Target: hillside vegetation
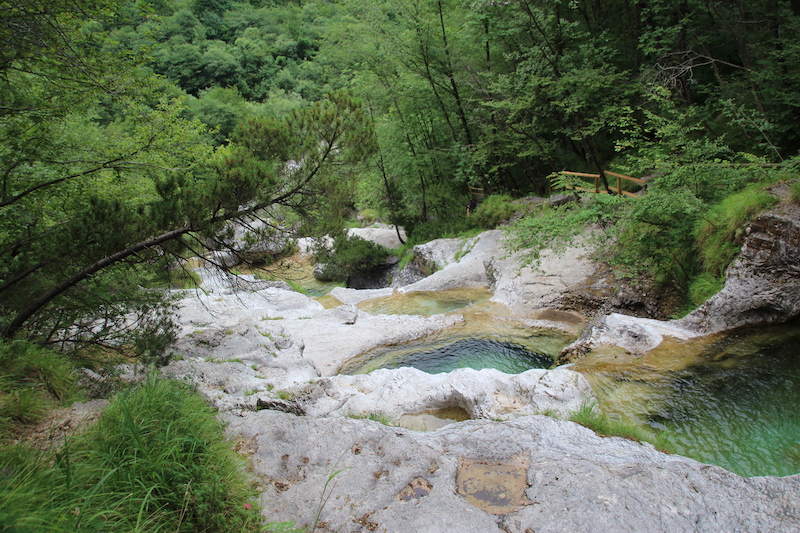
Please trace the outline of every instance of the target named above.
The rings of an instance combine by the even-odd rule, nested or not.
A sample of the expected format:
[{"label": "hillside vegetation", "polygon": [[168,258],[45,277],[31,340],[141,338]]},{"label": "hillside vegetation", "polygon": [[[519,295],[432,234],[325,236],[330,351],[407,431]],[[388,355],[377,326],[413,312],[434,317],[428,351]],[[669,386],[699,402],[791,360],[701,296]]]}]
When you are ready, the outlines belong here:
[{"label": "hillside vegetation", "polygon": [[[718,290],[726,267],[736,254],[746,222],[775,201],[765,187],[798,176],[800,140],[800,3],[795,1],[603,0],[327,0],[8,0],[0,8],[0,330],[0,355],[16,362],[0,370],[0,419],[7,436],[44,415],[44,406],[73,399],[73,366],[113,364],[121,357],[154,361],[175,338],[170,288],[192,283],[185,259],[228,247],[234,219],[257,227],[253,240],[338,234],[355,215],[404,226],[411,243],[509,222],[515,246],[532,250],[562,244],[591,227],[602,257],[627,276],[647,275],[682,292],[691,306]],[[217,471],[208,462],[221,430],[210,422],[201,435],[178,419],[167,424],[183,435],[171,450],[190,454],[193,471],[160,470],[125,460],[145,453],[102,440],[127,431],[133,440],[163,415],[131,427],[129,406],[145,400],[135,391],[114,403],[100,433],[87,434],[57,457],[31,463],[6,455],[0,472],[13,515],[0,510],[0,530],[36,508],[44,510],[41,521],[23,524],[31,531],[52,523],[63,530],[113,530],[116,519],[127,530],[191,530],[201,522],[252,525],[237,487],[230,498],[194,481]],[[602,194],[559,208],[528,209],[517,199],[550,194],[548,177],[564,169],[601,174],[608,170],[647,179],[640,199]],[[148,383],[158,410],[174,403],[178,412],[199,409],[192,393],[176,385]],[[133,500],[99,502],[94,495],[127,490],[143,469],[165,477],[151,484],[164,493],[139,493]],[[28,490],[28,479],[56,488],[52,495]],[[103,452],[105,468],[87,461]],[[161,522],[166,509],[181,523]],[[173,459],[151,456],[163,467]]]}]

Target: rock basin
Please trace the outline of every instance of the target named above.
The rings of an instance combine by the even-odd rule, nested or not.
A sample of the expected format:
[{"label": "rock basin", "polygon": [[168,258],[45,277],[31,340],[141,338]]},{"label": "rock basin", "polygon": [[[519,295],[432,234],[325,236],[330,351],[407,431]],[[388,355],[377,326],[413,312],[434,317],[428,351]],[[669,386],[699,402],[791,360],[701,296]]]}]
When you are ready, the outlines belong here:
[{"label": "rock basin", "polygon": [[[182,304],[183,336],[175,351],[183,358],[172,362],[165,372],[194,382],[219,409],[242,453],[248,455],[263,492],[261,498],[267,521],[289,520],[308,525],[323,501],[319,526],[322,530],[511,532],[546,531],[787,531],[800,529],[800,476],[743,478],[722,469],[657,451],[652,446],[618,438],[603,438],[575,424],[538,414],[568,411],[593,397],[585,378],[569,368],[530,371],[517,375],[467,369],[434,376],[409,369],[375,372],[365,376],[335,376],[342,362],[370,347],[417,338],[461,324],[459,315],[375,317],[350,304],[327,310],[314,301],[278,288],[266,288],[249,295],[227,294],[220,288]],[[423,285],[431,290],[460,287],[506,287],[500,296],[523,322],[538,327],[549,320],[549,306],[568,283],[586,278],[582,259],[577,272],[562,263],[555,272],[537,279],[534,272],[517,279],[499,266],[498,233],[481,236],[458,268],[445,266]],[[375,414],[391,419],[441,408],[462,410],[473,418],[426,433],[385,425],[368,419]],[[636,346],[641,345],[638,332],[652,333],[643,325],[633,323],[617,329]],[[663,340],[662,326],[650,325]],[[619,348],[626,358],[636,353]]]}]

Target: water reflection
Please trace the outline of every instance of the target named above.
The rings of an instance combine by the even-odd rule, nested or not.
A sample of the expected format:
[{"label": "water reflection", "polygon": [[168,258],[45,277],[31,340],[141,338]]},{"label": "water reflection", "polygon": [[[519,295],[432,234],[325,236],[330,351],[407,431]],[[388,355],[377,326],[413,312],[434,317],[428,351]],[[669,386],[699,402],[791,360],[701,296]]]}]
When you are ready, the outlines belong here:
[{"label": "water reflection", "polygon": [[421,292],[399,293],[390,296],[366,300],[358,304],[359,308],[371,314],[403,314],[428,316],[456,311],[470,306],[488,301],[493,294],[486,289],[453,289],[433,292]]},{"label": "water reflection", "polygon": [[334,287],[341,286],[341,283],[319,281],[313,276],[314,266],[310,256],[296,255],[279,260],[272,265],[250,269],[239,267],[243,272],[254,274],[256,277],[273,281],[285,281],[298,290],[312,297],[321,297],[329,293]]},{"label": "water reflection", "polygon": [[765,475],[788,475],[800,472],[800,371],[800,325],[796,322],[790,325],[744,330],[691,343],[669,343],[641,359],[613,364],[606,355],[593,356],[574,367],[589,378],[601,398],[602,407],[607,414],[624,417],[663,432],[677,453],[720,466],[744,476]]}]

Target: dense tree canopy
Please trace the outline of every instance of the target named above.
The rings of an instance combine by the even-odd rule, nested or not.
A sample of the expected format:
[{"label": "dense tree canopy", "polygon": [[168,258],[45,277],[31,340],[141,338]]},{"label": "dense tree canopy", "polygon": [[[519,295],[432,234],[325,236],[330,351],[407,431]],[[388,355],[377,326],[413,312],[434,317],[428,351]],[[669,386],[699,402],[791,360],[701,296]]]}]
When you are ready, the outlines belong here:
[{"label": "dense tree canopy", "polygon": [[[286,209],[329,222],[346,215],[346,209],[372,208],[420,235],[433,236],[464,221],[465,207],[475,195],[546,193],[548,174],[566,168],[582,171],[619,170],[633,174],[658,176],[664,188],[681,189],[666,208],[653,194],[653,209],[697,214],[720,197],[756,179],[752,173],[731,173],[737,163],[790,165],[800,148],[797,125],[800,106],[800,2],[793,0],[713,1],[685,0],[514,0],[510,1],[414,0],[244,1],[221,0],[9,0],[0,5],[0,317],[3,335],[29,334],[50,342],[97,340],[120,331],[169,333],[164,294],[148,289],[168,277],[186,246],[195,251],[227,221],[247,214],[284,219]],[[646,221],[652,212],[639,208],[634,215]]]},{"label": "dense tree canopy", "polygon": [[25,331],[43,341],[66,343],[88,341],[121,347],[120,332],[142,339],[168,339],[170,330],[164,293],[147,289],[154,279],[166,277],[184,247],[213,236],[225,222],[247,215],[266,217],[276,209],[290,209],[308,217],[323,209],[336,210],[351,177],[350,169],[370,154],[372,137],[356,101],[344,94],[333,95],[278,119],[256,118],[240,124],[230,144],[215,151],[209,144],[201,122],[186,118],[182,99],[157,96],[166,86],[128,55],[116,56],[102,51],[109,34],[92,31],[91,23],[111,23],[112,11],[71,12],[72,4],[39,6],[29,2],[15,7],[7,27],[25,26],[40,36],[4,59],[2,75],[2,183],[0,241],[0,326],[5,337]]}]

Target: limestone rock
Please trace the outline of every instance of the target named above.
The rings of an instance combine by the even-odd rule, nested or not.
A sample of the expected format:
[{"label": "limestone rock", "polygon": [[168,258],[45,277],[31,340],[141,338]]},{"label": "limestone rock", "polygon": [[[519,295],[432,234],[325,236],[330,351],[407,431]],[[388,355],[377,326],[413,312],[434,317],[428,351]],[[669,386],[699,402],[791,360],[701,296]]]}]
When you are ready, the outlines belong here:
[{"label": "limestone rock", "polygon": [[449,238],[445,239],[438,239],[422,244],[414,246],[413,250],[416,259],[418,263],[432,270],[438,270],[443,268],[450,264],[455,262],[455,257],[462,249],[465,243],[464,239]]},{"label": "limestone rock", "polygon": [[761,215],[750,225],[740,254],[727,271],[725,285],[721,291],[684,318],[671,321],[655,321],[612,314],[593,323],[577,341],[563,350],[559,361],[564,362],[575,359],[602,344],[618,346],[634,354],[642,354],[657,346],[664,335],[683,339],[711,334],[748,325],[786,322],[800,314],[800,206],[784,205]]},{"label": "limestone rock", "polygon": [[748,227],[746,238],[739,256],[728,269],[724,288],[693,312],[679,321],[679,325],[707,334],[752,324],[784,322],[800,314],[800,206],[786,205],[763,214]]},{"label": "limestone rock", "polygon": [[[413,414],[425,411],[459,407],[475,418],[506,419],[523,415],[547,412],[558,413],[564,416],[579,409],[583,403],[594,397],[589,384],[582,375],[567,369],[546,370],[534,369],[515,375],[506,374],[493,369],[474,370],[469,368],[459,369],[449,373],[431,374],[408,367],[394,370],[384,369],[361,375],[340,375],[322,379],[305,391],[313,400],[302,403],[303,411],[314,416],[380,415],[394,420],[405,414]],[[315,394],[314,388],[322,389]]]},{"label": "limestone rock", "polygon": [[659,346],[663,340],[665,336],[685,340],[700,336],[697,332],[681,327],[674,321],[661,321],[613,313],[598,319],[589,325],[575,342],[564,348],[559,356],[558,363],[565,363],[573,361],[599,346],[617,346],[634,355],[641,355]]},{"label": "limestone rock", "polygon": [[331,376],[336,374],[344,363],[363,353],[380,346],[403,343],[423,337],[460,323],[464,320],[461,315],[437,315],[431,316],[383,315],[375,316],[359,311],[357,321],[350,325],[344,325],[336,315],[323,312],[303,320],[284,319],[274,321],[275,325],[280,325],[288,336],[300,342],[305,346],[303,357],[315,366],[323,376]]},{"label": "limestone rock", "polygon": [[529,315],[538,309],[557,307],[556,303],[570,287],[585,282],[597,269],[595,263],[586,257],[587,250],[579,245],[570,248],[561,253],[554,253],[548,250],[542,252],[539,265],[524,266],[519,254],[500,253],[492,259],[492,269],[494,280],[494,295],[491,300],[505,305],[523,315]]},{"label": "limestone rock", "polygon": [[355,305],[362,301],[369,299],[389,296],[393,294],[394,290],[390,288],[374,289],[355,289],[339,287],[336,287],[331,290],[329,294],[334,297],[342,303]]},{"label": "limestone rock", "polygon": [[230,433],[239,439],[241,450],[250,455],[254,473],[262,482],[261,501],[267,520],[310,524],[321,501],[320,521],[324,529],[346,532],[457,531],[465,533],[512,532],[582,533],[646,531],[652,533],[743,531],[793,531],[800,528],[800,476],[747,478],[682,457],[663,454],[651,446],[619,438],[602,438],[579,425],[542,416],[521,417],[505,422],[474,420],[453,424],[433,432],[419,433],[366,420],[302,417],[268,410],[244,413],[242,417],[228,417]]},{"label": "limestone rock", "polygon": [[[365,240],[373,242],[389,249],[393,249],[402,245],[398,237],[398,233],[394,226],[382,224],[374,224],[374,226],[362,228],[352,228],[348,229],[348,235],[360,237]],[[399,232],[404,241],[406,238],[405,230],[401,227]]]},{"label": "limestone rock", "polygon": [[[431,255],[429,261],[441,268],[418,282],[398,289],[402,292],[446,290],[455,288],[488,287],[491,282],[486,269],[486,261],[499,254],[500,240],[503,233],[499,230],[487,231],[469,240],[451,239],[432,241],[438,245],[431,248]],[[467,251],[457,262],[454,262],[455,255]]]}]

